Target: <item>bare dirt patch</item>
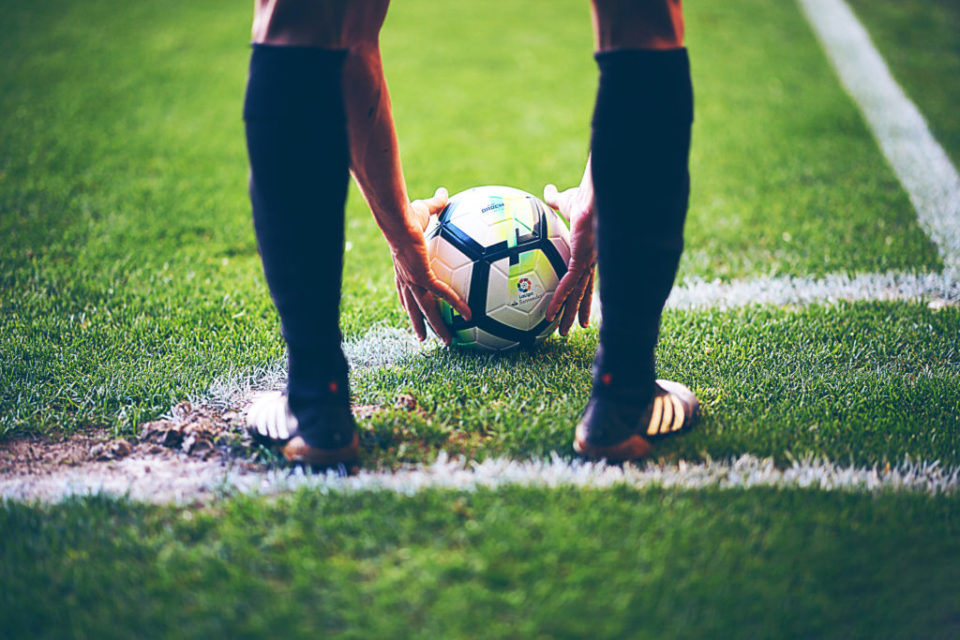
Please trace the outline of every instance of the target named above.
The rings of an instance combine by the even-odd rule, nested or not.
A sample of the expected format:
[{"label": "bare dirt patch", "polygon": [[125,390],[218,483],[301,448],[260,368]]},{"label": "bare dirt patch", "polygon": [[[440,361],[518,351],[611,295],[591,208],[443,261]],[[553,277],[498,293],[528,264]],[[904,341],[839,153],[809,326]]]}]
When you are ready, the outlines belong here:
[{"label": "bare dirt patch", "polygon": [[116,438],[109,429],[90,429],[62,438],[38,436],[31,436],[0,443],[0,478],[54,473],[65,469],[87,466],[92,468],[127,458],[156,458],[166,460],[184,458],[206,460],[242,457],[243,450],[250,448],[249,440],[242,432],[239,422],[242,418],[236,411],[221,411],[207,407],[194,408],[188,403],[182,403],[173,409],[173,418],[146,423],[139,428],[139,437]]},{"label": "bare dirt patch", "polygon": [[218,483],[227,473],[244,474],[261,472],[265,467],[256,460],[256,452],[242,430],[242,413],[181,403],[174,408],[171,418],[140,425],[138,437],[116,438],[110,429],[90,429],[61,438],[32,436],[0,443],[0,497],[28,500],[56,500],[68,495],[104,492],[143,500],[189,502],[205,499],[215,492]]},{"label": "bare dirt patch", "polygon": [[101,455],[114,455],[124,457],[134,450],[129,440],[113,440],[110,432],[106,430],[93,429],[74,434],[67,438],[56,440],[44,437],[34,436],[7,441],[0,444],[0,476],[46,473],[69,467],[74,467],[98,458]]},{"label": "bare dirt patch", "polygon": [[[89,429],[63,438],[32,436],[0,442],[0,498],[55,500],[66,495],[101,491],[154,501],[191,502],[208,498],[228,474],[232,478],[266,473],[272,467],[269,458],[264,458],[265,450],[255,444],[243,428],[245,411],[255,396],[251,395],[229,409],[180,403],[172,410],[171,417],[142,424],[136,437],[116,438],[110,429]],[[384,408],[376,405],[354,405],[353,411],[358,420],[368,419]],[[416,398],[402,394],[395,401],[395,406],[410,411],[418,411]]]}]

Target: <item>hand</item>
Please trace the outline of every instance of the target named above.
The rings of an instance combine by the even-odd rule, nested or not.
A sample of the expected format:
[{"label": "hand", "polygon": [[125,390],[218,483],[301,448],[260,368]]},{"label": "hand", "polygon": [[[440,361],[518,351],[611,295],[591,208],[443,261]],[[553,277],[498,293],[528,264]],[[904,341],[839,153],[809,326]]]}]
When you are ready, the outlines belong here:
[{"label": "hand", "polygon": [[439,214],[447,204],[448,196],[446,189],[439,188],[432,198],[411,202],[408,207],[407,219],[411,221],[413,226],[403,237],[395,238],[388,237],[394,263],[397,290],[402,305],[409,315],[418,338],[422,341],[427,337],[424,316],[434,331],[445,344],[450,344],[452,337],[442,320],[436,298],[444,299],[468,321],[471,316],[469,307],[450,286],[440,281],[430,267],[423,233],[431,216]]},{"label": "hand", "polygon": [[552,183],[544,188],[544,200],[570,223],[570,242],[571,256],[567,272],[560,281],[546,312],[547,320],[552,321],[562,306],[563,312],[559,325],[559,333],[565,337],[577,316],[582,327],[588,327],[592,302],[595,268],[597,256],[594,226],[594,208],[592,182],[588,182],[589,164],[584,180],[579,187],[571,188],[560,193]]}]

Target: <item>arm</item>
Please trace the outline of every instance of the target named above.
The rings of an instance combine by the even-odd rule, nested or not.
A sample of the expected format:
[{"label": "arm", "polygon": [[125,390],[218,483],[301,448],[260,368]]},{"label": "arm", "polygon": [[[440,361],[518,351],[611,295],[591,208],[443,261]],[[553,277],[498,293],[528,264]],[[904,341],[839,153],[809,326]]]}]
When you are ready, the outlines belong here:
[{"label": "arm", "polygon": [[351,171],[377,222],[392,248],[407,236],[421,234],[427,223],[408,214],[409,199],[402,170],[399,149],[388,91],[382,65],[378,41],[374,39],[351,48],[344,64],[343,77],[344,99],[347,116],[351,157]]},{"label": "arm", "polygon": [[597,257],[595,233],[593,180],[591,170],[591,160],[589,156],[580,185],[560,192],[551,183],[544,188],[544,200],[568,220],[571,229],[570,240],[571,256],[567,272],[561,280],[546,312],[547,319],[552,320],[562,307],[563,311],[559,327],[561,335],[566,335],[577,316],[582,327],[588,327],[592,302],[594,276]]},{"label": "arm", "polygon": [[344,66],[343,84],[351,153],[351,167],[354,177],[390,247],[395,267],[398,295],[413,324],[418,337],[422,340],[426,337],[425,317],[440,338],[449,343],[450,335],[443,323],[436,304],[436,297],[444,299],[462,315],[469,319],[470,309],[453,289],[438,279],[429,267],[423,233],[432,214],[439,213],[447,203],[447,193],[441,189],[430,199],[410,202],[404,180],[388,91],[382,65],[378,41],[375,34],[349,50]]}]

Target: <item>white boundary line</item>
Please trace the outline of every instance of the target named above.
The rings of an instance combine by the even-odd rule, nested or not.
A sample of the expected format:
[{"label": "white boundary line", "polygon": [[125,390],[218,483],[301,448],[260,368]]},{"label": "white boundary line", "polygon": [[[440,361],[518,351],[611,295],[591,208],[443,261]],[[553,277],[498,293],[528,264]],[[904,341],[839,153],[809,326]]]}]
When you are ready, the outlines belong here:
[{"label": "white boundary line", "polygon": [[567,461],[555,455],[550,459],[525,461],[490,459],[480,462],[452,459],[442,453],[434,463],[387,473],[364,471],[353,477],[308,474],[299,469],[253,472],[216,463],[191,460],[165,467],[149,460],[127,459],[93,474],[80,468],[42,476],[0,479],[0,496],[14,500],[55,502],[71,497],[103,493],[148,502],[190,504],[232,494],[272,495],[302,488],[339,493],[386,491],[409,495],[432,489],[467,491],[513,486],[544,488],[571,487],[596,489],[624,486],[640,490],[650,487],[735,490],[764,487],[877,493],[895,491],[937,495],[960,494],[960,469],[942,469],[935,463],[905,463],[890,469],[843,467],[831,462],[808,459],[795,462],[786,469],[777,468],[773,460],[746,455],[732,461],[709,461],[699,464],[649,465],[616,467],[598,463]]},{"label": "white boundary line", "polygon": [[667,308],[682,309],[709,307],[725,309],[754,305],[785,305],[834,304],[841,301],[896,300],[906,301],[925,300],[950,304],[960,302],[960,273],[946,270],[942,273],[913,274],[900,272],[847,274],[829,274],[821,278],[787,276],[736,280],[728,282],[688,279],[673,289],[667,303]]},{"label": "white boundary line", "polygon": [[943,149],[932,136],[922,115],[896,82],[863,26],[843,0],[798,0],[843,84],[860,108],[884,153],[908,194],[918,214],[919,222],[937,246],[947,271],[953,271],[954,278],[960,268],[960,177]]}]

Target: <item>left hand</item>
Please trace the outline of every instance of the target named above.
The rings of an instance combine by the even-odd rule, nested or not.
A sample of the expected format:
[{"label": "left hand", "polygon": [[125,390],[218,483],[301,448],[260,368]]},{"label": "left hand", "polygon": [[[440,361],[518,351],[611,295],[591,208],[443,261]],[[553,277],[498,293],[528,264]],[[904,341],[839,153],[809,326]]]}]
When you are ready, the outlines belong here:
[{"label": "left hand", "polygon": [[570,224],[570,242],[571,256],[567,272],[560,281],[546,312],[546,319],[552,321],[562,307],[563,311],[559,326],[559,333],[565,337],[577,316],[582,327],[589,326],[597,254],[595,237],[593,192],[591,183],[586,185],[586,180],[581,186],[560,192],[552,183],[544,188],[544,201],[564,217]]}]

